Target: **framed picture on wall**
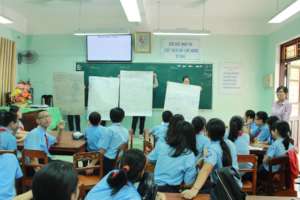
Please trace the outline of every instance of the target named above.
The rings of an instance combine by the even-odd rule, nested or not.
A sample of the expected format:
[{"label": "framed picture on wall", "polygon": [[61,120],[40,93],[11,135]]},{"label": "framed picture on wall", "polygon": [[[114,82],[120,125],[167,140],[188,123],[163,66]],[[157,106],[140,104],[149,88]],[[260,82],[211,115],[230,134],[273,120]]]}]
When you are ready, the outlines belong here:
[{"label": "framed picture on wall", "polygon": [[151,51],[151,33],[149,32],[136,32],[134,35],[134,48],[136,53],[150,53]]}]

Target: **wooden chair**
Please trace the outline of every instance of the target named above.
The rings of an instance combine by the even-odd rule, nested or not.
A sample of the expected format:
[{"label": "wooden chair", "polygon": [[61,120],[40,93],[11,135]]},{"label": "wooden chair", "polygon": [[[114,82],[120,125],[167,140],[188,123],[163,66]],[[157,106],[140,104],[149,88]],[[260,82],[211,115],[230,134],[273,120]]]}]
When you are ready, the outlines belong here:
[{"label": "wooden chair", "polygon": [[145,129],[144,132],[143,150],[144,154],[146,154],[146,155],[150,153],[154,147],[155,145],[153,136],[150,135],[149,131]]},{"label": "wooden chair", "polygon": [[245,173],[251,173],[252,175],[252,181],[247,180],[243,181],[243,186],[242,191],[247,192],[251,192],[253,196],[254,195],[256,194],[257,178],[257,156],[255,155],[249,154],[251,155],[238,155],[238,163],[252,163],[253,166],[252,169],[245,169],[247,168],[241,169],[240,167],[239,171]]},{"label": "wooden chair", "polygon": [[[80,152],[73,155],[73,165],[78,172],[79,173],[78,180],[79,178],[80,192],[80,198],[83,198],[87,191],[89,190],[99,182],[103,176],[103,156],[104,155],[99,152]],[[94,173],[91,175],[86,175],[85,171],[87,170],[90,169],[94,170]],[[93,160],[97,160],[97,164],[94,166],[89,166],[87,165],[93,161]]]},{"label": "wooden chair", "polygon": [[[45,152],[37,150],[30,150],[24,149],[22,152],[22,157],[21,161],[23,170],[23,174],[22,183],[23,190],[27,189],[25,188],[27,187],[31,188],[34,171],[42,167],[48,163],[48,158]],[[38,162],[31,162],[35,160]]]},{"label": "wooden chair", "polygon": [[118,167],[118,163],[121,157],[128,149],[128,144],[126,143],[122,144],[118,149],[117,154],[116,156],[114,165],[116,169]]}]

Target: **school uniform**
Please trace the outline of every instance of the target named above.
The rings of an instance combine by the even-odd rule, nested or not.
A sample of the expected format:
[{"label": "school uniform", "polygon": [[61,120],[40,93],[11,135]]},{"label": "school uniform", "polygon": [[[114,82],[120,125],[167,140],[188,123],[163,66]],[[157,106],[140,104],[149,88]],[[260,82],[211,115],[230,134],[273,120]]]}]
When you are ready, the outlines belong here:
[{"label": "school uniform", "polygon": [[[291,144],[289,144],[288,150],[286,150],[283,143],[282,143],[284,139],[280,137],[279,139],[278,137],[268,149],[266,153],[267,156],[272,159],[273,158],[279,157],[285,155],[289,149],[293,148],[294,146]],[[276,165],[272,167],[272,172],[274,172],[278,171],[280,166],[278,165]],[[266,171],[269,171],[269,165],[267,163],[263,163],[263,166]]]},{"label": "school uniform", "polygon": [[204,155],[204,150],[206,149],[207,152],[207,149],[210,143],[210,139],[206,136],[205,136],[203,132],[199,132],[201,133],[196,134],[196,148],[198,152],[198,154],[197,158],[203,157]]},{"label": "school uniform", "polygon": [[0,150],[10,150],[14,151],[17,150],[17,143],[16,138],[13,134],[12,130],[9,129],[4,127],[1,127],[0,132]]},{"label": "school uniform", "polygon": [[106,130],[106,128],[100,125],[98,126],[91,126],[85,129],[85,136],[87,143],[87,151],[98,151],[98,141],[101,139],[102,135]]},{"label": "school uniform", "polygon": [[257,138],[258,141],[262,142],[267,141],[271,134],[270,135],[270,131],[269,128],[267,124],[265,124],[261,126],[257,126],[256,129],[253,130],[253,132],[251,132],[251,135],[256,138]]},{"label": "school uniform", "polygon": [[114,168],[114,164],[117,154],[118,149],[122,144],[127,143],[128,143],[129,137],[128,130],[123,127],[122,127],[120,123],[114,123],[106,129],[108,130],[102,134],[104,136],[98,141],[97,148],[100,149],[104,149],[105,151],[103,163],[104,163],[104,174],[106,174]]},{"label": "school uniform", "polygon": [[44,152],[48,155],[47,156],[51,158],[51,154],[49,152],[50,147],[57,142],[56,137],[53,136],[47,133],[47,131],[43,128],[39,126],[38,127],[29,132],[26,137],[24,143],[24,149],[33,150],[39,150]]},{"label": "school uniform", "polygon": [[250,131],[250,133],[254,132],[256,130],[257,126],[255,122],[253,122],[249,125]]},{"label": "school uniform", "polygon": [[175,192],[179,192],[179,186],[184,182],[187,186],[193,183],[197,175],[196,164],[196,157],[192,151],[187,150],[177,157],[172,157],[175,151],[176,150],[164,142],[160,142],[153,150],[148,156],[149,162],[156,163],[155,168],[154,175],[155,183],[159,186],[158,190],[162,192]]},{"label": "school uniform", "polygon": [[164,141],[165,139],[169,124],[170,123],[166,123],[162,122],[161,125],[158,125],[151,129],[150,134],[152,134],[154,137],[156,142],[159,141]]},{"label": "school uniform", "polygon": [[98,199],[105,200],[141,200],[141,197],[137,190],[133,184],[134,183],[129,182],[120,189],[116,194],[112,195],[112,188],[108,185],[107,180],[111,172],[110,173],[105,176],[105,177],[101,179],[101,181],[97,183],[87,195],[85,199],[86,200],[100,200]]},{"label": "school uniform", "polygon": [[7,153],[5,154],[1,154],[0,157],[0,200],[11,200],[16,196],[15,187],[15,179],[19,179],[23,176],[19,163],[15,155],[13,154]]}]

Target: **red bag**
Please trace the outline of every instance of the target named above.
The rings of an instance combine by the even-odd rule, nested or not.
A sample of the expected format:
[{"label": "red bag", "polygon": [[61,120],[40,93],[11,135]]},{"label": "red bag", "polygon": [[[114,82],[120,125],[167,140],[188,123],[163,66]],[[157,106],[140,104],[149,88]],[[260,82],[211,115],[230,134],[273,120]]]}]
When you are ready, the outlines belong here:
[{"label": "red bag", "polygon": [[288,151],[287,153],[289,158],[290,172],[290,178],[289,182],[290,188],[293,188],[294,190],[294,181],[297,177],[298,179],[299,170],[299,166],[297,154],[294,148],[293,148],[289,150]]}]

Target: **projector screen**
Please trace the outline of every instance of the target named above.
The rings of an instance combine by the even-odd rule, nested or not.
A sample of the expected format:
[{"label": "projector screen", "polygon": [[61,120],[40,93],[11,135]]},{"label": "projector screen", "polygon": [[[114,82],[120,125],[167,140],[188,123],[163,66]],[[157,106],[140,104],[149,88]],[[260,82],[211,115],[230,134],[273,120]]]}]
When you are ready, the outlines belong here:
[{"label": "projector screen", "polygon": [[129,34],[125,34],[121,35],[103,35],[91,36],[87,36],[87,61],[131,61],[132,59],[132,48],[131,35]]}]

